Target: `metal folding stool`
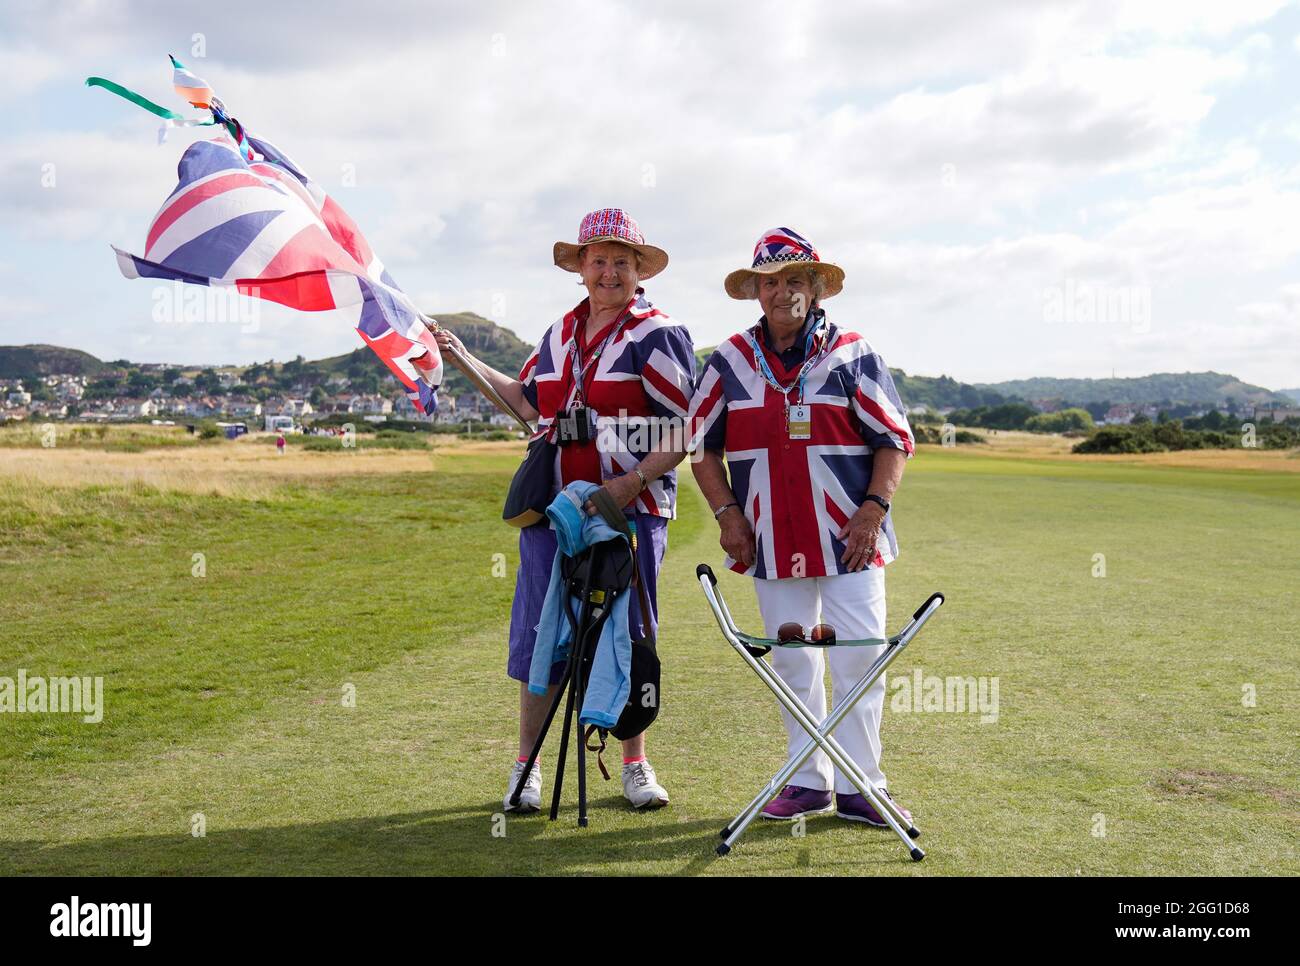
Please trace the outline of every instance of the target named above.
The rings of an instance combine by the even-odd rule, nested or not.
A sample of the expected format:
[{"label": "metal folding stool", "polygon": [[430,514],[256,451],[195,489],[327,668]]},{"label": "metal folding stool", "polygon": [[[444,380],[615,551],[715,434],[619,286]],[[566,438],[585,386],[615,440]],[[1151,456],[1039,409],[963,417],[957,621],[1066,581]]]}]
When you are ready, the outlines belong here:
[{"label": "metal folding stool", "polygon": [[[737,628],[723,599],[713,572],[706,564],[697,566],[697,577],[725,639],[772,691],[780,703],[809,735],[809,740],[777,773],[741,813],[720,833],[723,839],[715,851],[725,856],[761,811],[780,791],[817,748],[821,748],[835,765],[873,806],[908,849],[912,860],[921,861],[925,853],[913,842],[921,833],[889,797],[877,789],[832,735],[833,730],[880,677],[944,601],[942,593],[933,593],[916,612],[900,632],[885,639],[821,644],[803,641],[787,643],[746,634]],[[887,644],[886,648],[857,683],[832,709],[824,720],[810,711],[763,658],[774,646],[857,646]]]}]

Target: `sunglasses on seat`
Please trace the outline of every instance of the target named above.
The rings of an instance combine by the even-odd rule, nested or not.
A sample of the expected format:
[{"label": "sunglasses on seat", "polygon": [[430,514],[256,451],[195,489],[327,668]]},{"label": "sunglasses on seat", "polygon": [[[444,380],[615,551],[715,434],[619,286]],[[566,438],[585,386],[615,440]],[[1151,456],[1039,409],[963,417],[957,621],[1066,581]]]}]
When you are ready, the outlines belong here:
[{"label": "sunglasses on seat", "polygon": [[819,623],[815,625],[805,633],[805,628],[797,622],[788,622],[779,626],[777,640],[780,642],[799,641],[807,643],[833,644],[836,639],[836,633],[834,627],[827,623]]}]

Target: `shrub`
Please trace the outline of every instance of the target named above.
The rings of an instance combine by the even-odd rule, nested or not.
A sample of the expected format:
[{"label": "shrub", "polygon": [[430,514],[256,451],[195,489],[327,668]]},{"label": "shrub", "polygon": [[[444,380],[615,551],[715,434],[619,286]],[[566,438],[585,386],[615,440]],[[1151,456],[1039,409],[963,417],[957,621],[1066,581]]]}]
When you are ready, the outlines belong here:
[{"label": "shrub", "polygon": [[1079,408],[1067,408],[1054,413],[1041,413],[1028,418],[1024,424],[1024,429],[1032,432],[1053,433],[1062,433],[1072,431],[1091,431],[1095,426],[1092,416],[1086,410]]},{"label": "shrub", "polygon": [[1140,428],[1131,426],[1107,426],[1099,429],[1090,437],[1073,446],[1072,453],[1120,453],[1129,454],[1167,451],[1168,447],[1154,439],[1149,430],[1144,432]]}]

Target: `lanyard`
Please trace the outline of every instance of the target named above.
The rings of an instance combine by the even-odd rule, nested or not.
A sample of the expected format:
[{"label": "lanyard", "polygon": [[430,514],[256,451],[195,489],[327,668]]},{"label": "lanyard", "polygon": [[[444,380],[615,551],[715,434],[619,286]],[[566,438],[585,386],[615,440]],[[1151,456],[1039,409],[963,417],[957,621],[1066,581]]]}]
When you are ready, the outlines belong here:
[{"label": "lanyard", "polygon": [[819,322],[812,327],[805,339],[805,351],[808,356],[801,368],[795,381],[788,386],[782,386],[774,375],[756,338],[755,331],[758,327],[745,331],[753,351],[757,370],[771,388],[782,394],[787,423],[789,419],[789,394],[797,385],[799,390],[798,404],[803,405],[806,377],[825,354],[830,339],[823,337],[821,346],[815,355],[811,353],[811,347],[816,336],[820,333],[824,334],[827,326],[823,315]]},{"label": "lanyard", "polygon": [[610,332],[583,365],[579,366],[580,350],[578,339],[579,325],[585,326],[585,319],[575,323],[570,352],[571,370],[574,382],[573,398],[580,402],[585,402],[583,385],[587,374],[598,361],[606,347],[615,341],[629,318],[626,310]]}]

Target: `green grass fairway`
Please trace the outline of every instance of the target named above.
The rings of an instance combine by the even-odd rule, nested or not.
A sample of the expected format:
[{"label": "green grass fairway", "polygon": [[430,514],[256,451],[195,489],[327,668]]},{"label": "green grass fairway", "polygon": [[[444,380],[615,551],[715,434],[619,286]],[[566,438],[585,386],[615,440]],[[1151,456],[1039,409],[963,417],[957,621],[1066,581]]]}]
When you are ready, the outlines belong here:
[{"label": "green grass fairway", "polygon": [[[439,453],[433,471],[279,477],[252,493],[177,492],[145,486],[46,487],[0,477],[0,675],[103,675],[107,701],[102,724],[65,714],[0,714],[0,874],[825,874],[1239,875],[1300,873],[1300,474],[987,456],[926,446],[909,465],[895,505],[903,556],[887,569],[891,632],[935,589],[948,601],[890,673],[999,678],[998,720],[966,712],[899,712],[886,705],[883,764],[896,797],[914,812],[929,857],[913,865],[892,833],[819,816],[796,838],[788,825],[756,824],[727,859],[714,857],[717,832],[785,760],[777,703],[721,639],[694,577],[696,563],[720,564],[715,527],[687,471],[661,584],[664,713],[649,735],[649,752],[674,802],[655,814],[634,813],[592,767],[592,825],[578,830],[572,795],[556,824],[536,816],[495,822],[516,745],[517,686],[505,677],[505,637],[517,558],[516,532],[498,521],[500,501],[519,454],[487,445],[470,453]],[[724,573],[719,581],[741,627],[759,630],[750,580]],[[283,461],[362,457],[292,452]],[[1093,576],[1094,554],[1105,554],[1106,576]],[[206,835],[190,835],[194,815],[204,816]],[[544,762],[548,789],[557,735]],[[201,552],[207,576],[191,575]]]}]

